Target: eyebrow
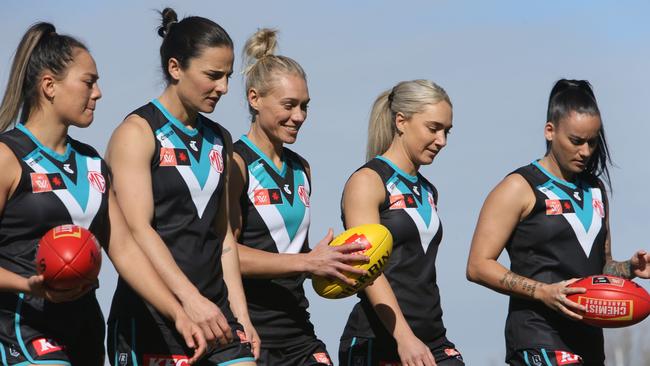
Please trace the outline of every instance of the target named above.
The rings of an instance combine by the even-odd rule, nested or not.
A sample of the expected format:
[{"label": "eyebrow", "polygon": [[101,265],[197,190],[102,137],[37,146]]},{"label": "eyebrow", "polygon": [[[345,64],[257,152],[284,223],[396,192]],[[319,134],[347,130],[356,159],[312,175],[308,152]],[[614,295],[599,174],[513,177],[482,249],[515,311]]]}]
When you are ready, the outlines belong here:
[{"label": "eyebrow", "polygon": [[84,73],[83,76],[90,77],[96,80],[100,79],[99,78],[99,75],[94,73],[86,72],[88,73]]}]

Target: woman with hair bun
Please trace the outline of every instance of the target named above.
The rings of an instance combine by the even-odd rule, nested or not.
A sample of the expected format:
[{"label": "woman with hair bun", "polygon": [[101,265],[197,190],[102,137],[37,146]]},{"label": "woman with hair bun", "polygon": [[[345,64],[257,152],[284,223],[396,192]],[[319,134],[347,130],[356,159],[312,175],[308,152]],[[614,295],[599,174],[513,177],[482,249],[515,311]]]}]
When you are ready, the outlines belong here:
[{"label": "woman with hair bun", "polygon": [[438,193],[435,187],[418,172],[421,166],[431,164],[447,143],[447,136],[452,127],[452,105],[447,93],[439,86],[428,80],[402,81],[378,97],[372,108],[368,130],[367,163],[352,174],[344,189],[342,200],[342,217],[346,228],[369,223],[378,223],[388,227],[393,237],[393,253],[382,275],[359,294],[360,302],[353,308],[342,336],[339,351],[339,364],[352,366],[389,365],[464,365],[461,355],[446,337],[436,277],[435,261],[442,238],[442,229],[437,210]]},{"label": "woman with hair bun", "polygon": [[[97,81],[99,77],[95,63],[86,46],[73,37],[58,34],[51,23],[36,23],[27,30],[17,49],[0,110],[0,142],[0,165],[3,171],[0,177],[0,326],[0,353],[3,365],[104,365],[104,320],[95,295],[95,286],[81,286],[65,290],[55,290],[48,287],[42,275],[36,275],[35,260],[39,239],[53,227],[66,224],[78,225],[92,232],[102,245],[124,280],[159,312],[177,333],[181,342],[194,351],[190,362],[195,362],[205,352],[206,343],[200,328],[191,322],[176,299],[162,281],[133,238],[117,203],[106,164],[93,148],[67,136],[70,125],[84,129],[92,123],[97,102],[101,96]],[[14,129],[6,131],[20,115]]]},{"label": "woman with hair bun", "polygon": [[277,41],[277,30],[261,29],[249,38],[244,49],[244,57],[247,99],[252,120],[248,133],[235,143],[234,166],[231,188],[231,202],[240,204],[233,211],[235,233],[238,239],[240,262],[251,319],[260,335],[262,348],[258,361],[259,365],[332,365],[325,346],[315,335],[313,326],[309,320],[308,303],[303,290],[303,282],[307,276],[313,274],[338,278],[349,283],[343,272],[365,273],[349,265],[354,262],[366,261],[367,257],[351,253],[364,248],[358,244],[342,247],[329,247],[328,243],[332,240],[332,231],[310,252],[307,235],[310,223],[310,206],[309,199],[311,191],[310,167],[302,157],[283,145],[295,143],[299,131],[306,119],[309,96],[305,72],[296,61],[288,57],[274,54]]},{"label": "woman with hair bun", "polygon": [[[506,325],[506,362],[511,365],[604,365],[603,330],[577,321],[586,308],[568,299],[567,295],[586,292],[584,288],[570,288],[566,286],[579,278],[603,273],[628,278],[650,278],[650,255],[640,249],[629,261],[619,262],[612,260],[608,216],[608,204],[605,186],[600,177],[609,183],[608,165],[610,158],[600,113],[591,85],[585,80],[561,80],[557,81],[550,94],[544,133],[546,141],[546,152],[544,157],[514,171],[501,181],[487,197],[478,220],[467,265],[467,276],[469,280],[511,296]],[[497,261],[504,248],[508,251],[511,265],[510,271]]]},{"label": "woman with hair bun", "polygon": [[[254,355],[258,352],[259,340],[249,318],[241,282],[237,248],[229,223],[227,194],[232,154],[232,140],[227,130],[201,113],[212,113],[220,98],[227,93],[234,58],[232,40],[223,28],[211,20],[202,17],[190,16],[179,21],[174,10],[167,8],[162,11],[162,24],[158,32],[163,39],[160,49],[161,65],[168,86],[159,97],[132,112],[115,131],[108,146],[107,159],[113,171],[116,194],[132,232],[162,278],[179,300],[190,318],[200,326],[210,345],[207,355],[198,362],[202,365],[254,365]],[[112,365],[165,364],[179,364],[188,358],[189,351],[160,314],[133,292],[130,286],[120,280],[114,296],[109,323],[109,349]]]}]

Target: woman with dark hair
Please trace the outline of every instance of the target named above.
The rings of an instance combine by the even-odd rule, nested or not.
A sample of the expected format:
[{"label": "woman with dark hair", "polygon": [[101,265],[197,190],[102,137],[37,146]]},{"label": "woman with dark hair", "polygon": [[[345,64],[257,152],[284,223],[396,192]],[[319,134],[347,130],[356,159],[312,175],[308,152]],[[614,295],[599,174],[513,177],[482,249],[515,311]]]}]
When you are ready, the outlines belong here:
[{"label": "woman with dark hair", "polygon": [[69,126],[85,128],[93,121],[95,108],[101,95],[97,82],[99,78],[94,60],[84,45],[72,37],[57,34],[54,26],[48,23],[37,23],[26,32],[18,47],[0,110],[0,131],[4,131],[15,122],[20,111],[21,117],[15,128],[0,135],[0,165],[3,171],[0,177],[0,287],[0,353],[3,365],[47,364],[52,365],[104,365],[104,320],[93,288],[86,286],[61,291],[48,288],[42,275],[36,275],[35,257],[39,240],[51,228],[65,224],[74,224],[90,230],[104,247],[117,270],[136,292],[155,307],[179,334],[179,340],[190,349],[195,348],[191,362],[195,362],[205,351],[205,340],[200,329],[192,323],[133,239],[116,201],[106,164],[92,147],[68,137]]},{"label": "woman with dark hair", "polygon": [[[467,267],[467,279],[511,296],[505,334],[507,351],[506,360],[510,365],[567,365],[604,365],[603,330],[578,322],[585,307],[567,299],[567,295],[584,292],[585,288],[570,288],[566,286],[578,278],[602,273],[629,278],[650,278],[650,256],[643,250],[636,252],[629,261],[619,262],[612,260],[610,235],[608,228],[608,205],[605,187],[600,177],[609,183],[608,165],[610,158],[600,114],[592,88],[587,81],[561,79],[551,91],[544,133],[547,149],[544,157],[516,170],[505,178],[488,196],[481,211],[473,239]],[[509,252],[511,269],[506,269],[497,260],[504,248]]]},{"label": "woman with dark hair", "polygon": [[[232,140],[227,130],[200,113],[212,113],[217,102],[227,91],[233,64],[233,43],[226,31],[209,19],[192,16],[178,21],[175,11],[167,7],[162,13],[162,25],[158,31],[163,40],[160,50],[162,69],[168,84],[162,95],[131,113],[112,135],[106,156],[114,175],[114,184],[119,203],[134,235],[162,278],[179,300],[187,313],[202,329],[212,348],[199,363],[207,365],[254,365],[253,351],[258,352],[259,340],[250,322],[240,276],[237,246],[229,226],[227,191],[232,152]],[[188,350],[164,319],[120,280],[114,298],[109,321],[109,349],[112,365],[158,364],[163,362],[179,364],[187,358]]]},{"label": "woman with dark hair", "polygon": [[401,82],[378,96],[372,108],[368,129],[367,163],[352,174],[345,186],[342,199],[342,215],[345,228],[371,223],[378,223],[388,227],[393,237],[393,251],[384,272],[359,295],[360,300],[352,310],[340,340],[339,359],[342,366],[379,366],[392,365],[421,366],[464,366],[461,354],[447,337],[443,318],[435,264],[443,232],[437,209],[438,191],[431,182],[419,173],[420,167],[430,164],[447,144],[447,137],[452,127],[452,105],[449,97],[443,88],[429,80],[412,80]]}]

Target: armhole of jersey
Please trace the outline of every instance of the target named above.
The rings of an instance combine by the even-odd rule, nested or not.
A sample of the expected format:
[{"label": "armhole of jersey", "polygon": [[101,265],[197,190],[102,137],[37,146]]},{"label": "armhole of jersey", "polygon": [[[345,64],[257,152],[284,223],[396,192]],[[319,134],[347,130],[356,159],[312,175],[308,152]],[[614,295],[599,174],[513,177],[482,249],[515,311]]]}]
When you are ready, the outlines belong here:
[{"label": "armhole of jersey", "polygon": [[16,196],[25,185],[29,184],[27,177],[29,174],[25,167],[25,165],[21,158],[19,157],[20,153],[14,145],[10,143],[11,137],[4,136],[0,135],[0,143],[2,143],[9,148],[9,150],[13,153],[14,157],[18,163],[20,168],[20,175],[19,180],[13,193],[6,198],[5,205]]},{"label": "armhole of jersey", "polygon": [[527,183],[533,194],[535,201],[533,207],[529,213],[525,216],[518,221],[521,222],[528,220],[537,210],[538,200],[536,190],[536,188],[531,180],[527,178],[526,170],[529,166],[524,166],[513,171],[506,176],[508,176],[516,174],[522,177]]},{"label": "armhole of jersey", "polygon": [[364,167],[371,169],[374,173],[378,175],[382,184],[385,193],[385,197],[382,203],[379,207],[379,211],[380,213],[390,208],[390,193],[386,186],[386,180],[390,178],[395,171],[385,162],[376,158],[369,161]]},{"label": "armhole of jersey", "polygon": [[[158,130],[154,128],[152,120],[149,118],[154,118],[154,114],[157,109],[151,102],[141,107],[128,114],[125,119],[133,115],[137,116],[145,120],[150,130],[150,135],[153,140],[154,144],[154,150],[151,157],[150,165],[152,169],[157,167],[159,165],[160,161],[159,162],[160,157],[157,153],[161,147],[160,143],[156,137],[155,131]],[[149,110],[144,109],[149,107]]]}]

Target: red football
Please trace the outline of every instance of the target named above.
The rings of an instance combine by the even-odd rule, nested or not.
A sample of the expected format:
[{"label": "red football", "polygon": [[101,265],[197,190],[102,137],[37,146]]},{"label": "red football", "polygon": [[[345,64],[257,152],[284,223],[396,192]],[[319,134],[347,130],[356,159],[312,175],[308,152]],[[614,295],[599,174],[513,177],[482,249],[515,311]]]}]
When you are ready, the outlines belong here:
[{"label": "red football", "polygon": [[587,277],[573,283],[568,287],[581,287],[587,290],[585,294],[571,294],[567,298],[586,307],[586,311],[583,315],[583,322],[597,327],[610,328],[630,326],[644,320],[650,313],[650,296],[646,290],[634,282],[623,278],[605,275],[596,275]]},{"label": "red football", "polygon": [[36,257],[36,266],[38,274],[42,274],[47,286],[54,289],[71,289],[83,285],[94,284],[97,280],[101,265],[101,248],[96,238],[90,231],[75,225],[61,225],[50,230],[40,239]]}]

